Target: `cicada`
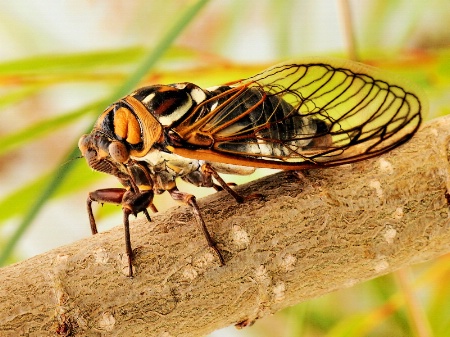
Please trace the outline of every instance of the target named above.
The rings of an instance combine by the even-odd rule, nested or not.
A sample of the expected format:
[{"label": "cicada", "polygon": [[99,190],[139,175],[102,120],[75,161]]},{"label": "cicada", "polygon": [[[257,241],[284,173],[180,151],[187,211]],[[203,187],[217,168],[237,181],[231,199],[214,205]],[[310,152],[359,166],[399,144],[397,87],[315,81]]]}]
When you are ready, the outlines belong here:
[{"label": "cicada", "polygon": [[216,252],[219,264],[224,264],[224,259],[207,229],[194,195],[177,190],[176,178],[180,178],[194,185],[228,191],[240,203],[246,199],[237,193],[220,177],[219,173],[250,174],[257,168],[270,168],[288,170],[323,168],[350,163],[377,156],[398,146],[410,139],[420,126],[422,119],[423,104],[416,89],[406,82],[388,77],[385,73],[363,64],[342,60],[311,59],[300,62],[288,62],[274,66],[246,79],[205,89],[189,82],[164,85],[153,85],[140,88],[109,106],[99,117],[91,133],[80,138],[78,147],[92,169],[116,176],[124,188],[100,189],[88,194],[87,205],[92,234],[98,233],[91,202],[120,204],[123,208],[126,250],[129,276],[133,275],[132,262],[133,254],[129,229],[129,215],[143,212],[150,221],[148,208],[157,211],[153,203],[154,195],[168,192],[174,199],[190,205],[208,244]]}]

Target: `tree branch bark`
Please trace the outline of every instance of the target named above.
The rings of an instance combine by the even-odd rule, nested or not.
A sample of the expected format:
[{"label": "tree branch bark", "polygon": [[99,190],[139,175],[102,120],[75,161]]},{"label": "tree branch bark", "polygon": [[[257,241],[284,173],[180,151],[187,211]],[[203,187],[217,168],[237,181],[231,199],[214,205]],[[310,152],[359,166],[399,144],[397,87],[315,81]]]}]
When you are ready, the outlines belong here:
[{"label": "tree branch bark", "polygon": [[152,224],[140,219],[131,224],[131,235],[136,257],[134,262],[135,278],[127,278],[127,261],[124,255],[123,228],[119,227],[5,268],[0,270],[0,336],[7,336],[70,336],[200,336],[231,324],[245,325],[290,305],[388,273],[405,266],[431,259],[450,251],[449,201],[450,175],[449,154],[450,116],[430,122],[408,143],[381,157],[335,168],[304,171],[300,180],[291,172],[282,172],[236,188],[244,195],[259,192],[265,196],[264,200],[252,200],[238,206],[227,193],[217,193],[199,201],[202,214],[226,261],[226,265],[220,268],[217,258],[207,246],[189,207],[178,207],[154,217]]}]

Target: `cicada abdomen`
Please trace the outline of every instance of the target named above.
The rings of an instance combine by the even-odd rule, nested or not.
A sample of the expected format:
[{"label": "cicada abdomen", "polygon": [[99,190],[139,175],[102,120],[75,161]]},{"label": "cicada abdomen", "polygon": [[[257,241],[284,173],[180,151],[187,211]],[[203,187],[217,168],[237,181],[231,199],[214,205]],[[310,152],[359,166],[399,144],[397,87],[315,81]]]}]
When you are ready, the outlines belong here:
[{"label": "cicada abdomen", "polygon": [[124,189],[109,189],[92,192],[87,200],[92,232],[97,233],[91,206],[92,201],[117,203],[123,205],[127,252],[129,259],[129,275],[132,275],[132,253],[128,227],[128,215],[143,212],[149,217],[146,208],[153,207],[153,196],[168,191],[174,199],[190,204],[209,245],[213,248],[222,264],[224,260],[213,239],[209,234],[193,195],[179,191],[175,185],[178,177],[198,186],[226,189],[238,202],[245,200],[223,181],[219,173],[250,174],[255,168],[264,167],[291,170],[336,166],[377,156],[398,146],[410,139],[420,126],[425,105],[418,90],[409,84],[370,67],[349,61],[313,59],[302,62],[290,62],[275,66],[247,79],[205,90],[192,83],[148,86],[137,90],[110,106],[99,118],[91,134],[82,137],[78,146],[93,169],[115,175],[123,185]]}]

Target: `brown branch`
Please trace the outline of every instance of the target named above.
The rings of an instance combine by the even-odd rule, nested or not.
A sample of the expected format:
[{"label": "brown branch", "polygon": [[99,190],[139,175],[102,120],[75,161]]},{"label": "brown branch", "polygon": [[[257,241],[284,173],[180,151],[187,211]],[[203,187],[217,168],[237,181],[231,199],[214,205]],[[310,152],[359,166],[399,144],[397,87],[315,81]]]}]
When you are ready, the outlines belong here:
[{"label": "brown branch", "polygon": [[304,171],[300,180],[291,172],[282,172],[237,188],[243,194],[261,192],[266,200],[253,200],[238,206],[226,193],[219,193],[199,201],[203,215],[225,258],[227,264],[220,268],[216,257],[207,247],[188,207],[179,207],[154,217],[152,224],[140,219],[132,224],[131,233],[136,255],[134,279],[126,278],[127,262],[124,256],[123,229],[119,227],[2,269],[0,273],[0,336],[72,335],[77,336],[201,336],[221,327],[239,323],[243,325],[290,305],[385,274],[402,267],[434,258],[450,250],[449,209],[447,194],[450,186],[449,145],[450,121],[449,117],[432,121],[407,144],[379,158],[336,168]]}]

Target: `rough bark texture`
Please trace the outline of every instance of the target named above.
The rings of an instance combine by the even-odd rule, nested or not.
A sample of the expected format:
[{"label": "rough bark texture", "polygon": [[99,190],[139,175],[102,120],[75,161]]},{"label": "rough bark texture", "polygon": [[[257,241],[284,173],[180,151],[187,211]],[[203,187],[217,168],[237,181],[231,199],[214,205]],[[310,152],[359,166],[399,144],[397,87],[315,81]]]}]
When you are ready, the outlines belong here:
[{"label": "rough bark texture", "polygon": [[90,336],[202,336],[218,328],[238,323],[244,325],[290,305],[388,273],[404,266],[428,260],[450,251],[449,199],[445,197],[450,185],[449,146],[450,121],[448,117],[432,121],[407,144],[379,158],[336,168],[306,171],[301,179],[288,172],[279,173],[240,187],[238,191],[244,194],[259,192],[265,196],[264,200],[257,199],[238,205],[225,193],[219,193],[199,201],[203,215],[225,258],[227,264],[220,268],[217,258],[205,245],[205,241],[188,207],[178,207],[154,217],[154,222],[136,221],[131,226],[132,241],[136,253],[134,279],[126,277],[127,269],[124,254],[123,231],[120,227],[2,269],[0,273],[0,336],[50,336],[55,335]]}]

